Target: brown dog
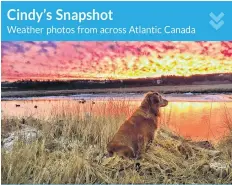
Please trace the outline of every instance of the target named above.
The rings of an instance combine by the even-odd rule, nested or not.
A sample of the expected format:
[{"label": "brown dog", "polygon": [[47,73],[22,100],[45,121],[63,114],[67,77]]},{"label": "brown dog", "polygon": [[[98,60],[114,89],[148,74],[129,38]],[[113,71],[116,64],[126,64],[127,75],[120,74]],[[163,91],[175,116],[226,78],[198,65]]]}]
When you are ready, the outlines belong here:
[{"label": "brown dog", "polygon": [[109,156],[111,156],[116,153],[118,155],[122,157],[133,158],[137,159],[140,158],[141,152],[147,149],[149,145],[153,141],[155,130],[157,129],[157,125],[159,113],[159,108],[162,107],[167,106],[168,101],[162,98],[160,94],[156,92],[148,92],[145,97],[140,106],[132,115],[131,117],[122,124],[118,131],[110,142],[108,143],[107,148]]}]

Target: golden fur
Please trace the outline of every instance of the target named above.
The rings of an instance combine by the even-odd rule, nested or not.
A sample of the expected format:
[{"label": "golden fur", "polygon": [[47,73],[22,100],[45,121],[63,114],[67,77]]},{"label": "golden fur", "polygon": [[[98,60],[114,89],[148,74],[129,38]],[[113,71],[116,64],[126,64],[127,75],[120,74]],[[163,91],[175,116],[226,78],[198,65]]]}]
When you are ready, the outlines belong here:
[{"label": "golden fur", "polygon": [[108,143],[107,148],[109,156],[116,154],[122,157],[131,158],[140,158],[142,152],[146,150],[151,142],[153,141],[155,130],[157,129],[157,125],[159,113],[159,108],[167,105],[168,101],[162,98],[160,94],[156,92],[148,92],[145,97],[141,104],[128,120],[125,121],[121,126],[118,131],[114,136],[112,140]]}]

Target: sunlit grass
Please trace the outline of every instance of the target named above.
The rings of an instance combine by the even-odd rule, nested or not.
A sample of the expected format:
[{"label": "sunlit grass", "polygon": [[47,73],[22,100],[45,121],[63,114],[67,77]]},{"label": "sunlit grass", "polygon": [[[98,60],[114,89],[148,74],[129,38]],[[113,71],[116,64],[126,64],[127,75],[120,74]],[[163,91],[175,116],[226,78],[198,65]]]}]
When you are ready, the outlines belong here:
[{"label": "sunlit grass", "polygon": [[[128,101],[121,101],[116,104],[112,101],[105,102],[102,106],[98,108],[98,114],[91,115],[91,111],[94,106],[90,103],[84,106],[80,103],[78,106],[68,102],[62,103],[52,111],[52,115],[47,119],[43,119],[31,117],[18,118],[16,117],[2,117],[2,139],[7,138],[9,134],[14,131],[21,130],[25,125],[38,129],[41,134],[35,141],[28,143],[19,140],[10,152],[2,148],[2,183],[61,183],[152,183],[232,183],[231,161],[232,147],[232,132],[215,146],[217,151],[216,153],[200,148],[194,144],[172,133],[166,128],[160,129],[156,135],[155,141],[147,153],[143,155],[142,160],[138,161],[120,159],[119,157],[105,158],[106,150],[106,145],[122,123],[134,110],[134,106],[129,106]],[[211,162],[216,162],[225,164],[225,169],[214,170],[210,166]],[[231,129],[231,119],[229,113],[225,111],[225,117],[224,122],[228,125],[228,129]],[[170,112],[165,112],[166,117],[161,120],[166,123],[170,120],[169,116]],[[142,168],[137,172],[134,164],[139,162]],[[63,110],[62,115],[59,109]]]}]

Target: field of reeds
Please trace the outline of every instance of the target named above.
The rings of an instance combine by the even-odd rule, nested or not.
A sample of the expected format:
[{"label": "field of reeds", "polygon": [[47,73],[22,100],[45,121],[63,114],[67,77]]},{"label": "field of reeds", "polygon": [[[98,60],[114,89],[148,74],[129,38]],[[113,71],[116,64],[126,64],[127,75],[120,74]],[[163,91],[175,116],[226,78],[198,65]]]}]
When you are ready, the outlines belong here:
[{"label": "field of reeds", "polygon": [[[90,184],[95,183],[103,184],[108,183],[118,183],[122,184],[127,183],[189,183],[205,183],[228,184],[232,182],[232,124],[230,115],[225,109],[225,119],[221,119],[230,131],[226,137],[216,143],[212,144],[206,141],[202,142],[196,142],[183,138],[177,134],[171,132],[168,128],[164,127],[160,128],[156,134],[155,140],[151,147],[146,154],[143,154],[142,159],[137,161],[131,160],[125,160],[116,156],[108,158],[105,156],[106,152],[106,144],[112,137],[122,123],[133,110],[129,108],[126,112],[124,108],[126,101],[122,104],[113,105],[110,102],[101,108],[102,114],[96,115],[87,114],[83,115],[79,114],[80,107],[70,107],[74,110],[70,113],[67,107],[63,107],[63,114],[56,115],[54,108],[54,113],[47,119],[30,116],[24,117],[12,117],[2,116],[1,132],[2,146],[2,164],[1,168],[2,174],[2,183],[12,184],[25,183],[33,183],[37,184],[48,183],[57,183],[61,184],[68,183],[86,183]],[[122,112],[120,117],[116,114],[112,114],[116,111]],[[135,165],[139,163],[140,165],[139,170]]]}]

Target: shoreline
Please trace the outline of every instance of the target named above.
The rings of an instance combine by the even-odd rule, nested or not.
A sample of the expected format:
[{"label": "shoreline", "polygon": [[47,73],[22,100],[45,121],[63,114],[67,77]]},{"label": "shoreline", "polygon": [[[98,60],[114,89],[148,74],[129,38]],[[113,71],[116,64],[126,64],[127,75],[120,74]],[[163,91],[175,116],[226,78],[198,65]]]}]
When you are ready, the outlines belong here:
[{"label": "shoreline", "polygon": [[139,87],[121,88],[91,89],[84,89],[62,90],[37,90],[15,91],[2,91],[1,94],[1,98],[5,98],[16,97],[20,98],[27,97],[34,97],[53,96],[60,96],[64,95],[65,96],[69,95],[82,94],[87,94],[89,93],[94,94],[115,93],[145,93],[152,90],[160,92],[164,94],[177,93],[203,93],[201,94],[208,93],[232,93],[232,84],[215,84],[213,85],[192,85],[170,86],[155,86]]}]

